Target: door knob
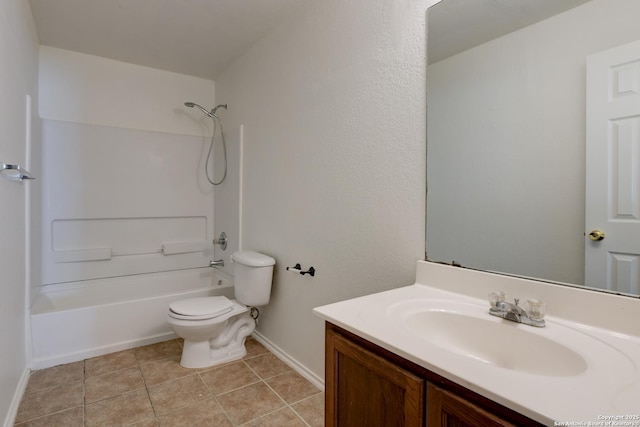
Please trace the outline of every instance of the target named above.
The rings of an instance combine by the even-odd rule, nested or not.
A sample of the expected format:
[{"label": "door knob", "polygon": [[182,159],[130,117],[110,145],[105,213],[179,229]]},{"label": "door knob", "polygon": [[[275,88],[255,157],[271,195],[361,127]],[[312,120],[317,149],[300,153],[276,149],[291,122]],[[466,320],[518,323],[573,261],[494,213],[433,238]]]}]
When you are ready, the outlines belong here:
[{"label": "door knob", "polygon": [[589,236],[589,239],[593,241],[600,241],[604,239],[605,237],[605,233],[601,230],[596,230],[598,229],[591,231],[588,236]]}]

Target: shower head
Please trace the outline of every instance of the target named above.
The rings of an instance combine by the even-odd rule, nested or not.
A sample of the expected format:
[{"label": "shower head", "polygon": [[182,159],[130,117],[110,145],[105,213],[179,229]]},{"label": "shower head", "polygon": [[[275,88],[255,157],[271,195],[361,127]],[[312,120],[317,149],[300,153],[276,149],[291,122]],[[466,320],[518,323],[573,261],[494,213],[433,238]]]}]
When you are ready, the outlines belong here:
[{"label": "shower head", "polygon": [[214,117],[218,118],[217,114],[216,113],[217,110],[222,107],[226,110],[227,108],[227,104],[221,104],[217,106],[210,111],[208,111],[203,107],[195,103],[191,102],[185,102],[184,105],[191,108],[196,107],[202,111],[205,114],[210,117]]}]

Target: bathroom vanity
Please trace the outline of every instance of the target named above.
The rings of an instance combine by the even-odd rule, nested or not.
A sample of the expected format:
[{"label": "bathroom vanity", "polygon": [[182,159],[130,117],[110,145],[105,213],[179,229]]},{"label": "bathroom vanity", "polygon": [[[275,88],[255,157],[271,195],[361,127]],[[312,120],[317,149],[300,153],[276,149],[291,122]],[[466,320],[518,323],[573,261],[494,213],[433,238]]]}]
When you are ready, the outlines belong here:
[{"label": "bathroom vanity", "polygon": [[326,426],[355,426],[360,425],[388,427],[393,426],[419,427],[424,425],[433,426],[540,426],[543,425],[494,402],[387,350],[327,322],[325,355],[326,371],[326,399],[325,414]]},{"label": "bathroom vanity", "polygon": [[[326,321],[325,376],[327,426],[375,425],[388,426],[473,426],[510,425],[521,426],[599,424],[618,420],[640,427],[640,332],[637,320],[640,316],[640,299],[625,297],[419,261],[416,284],[317,308],[313,311]],[[545,301],[548,307],[545,327],[533,327],[490,315],[488,293],[501,290],[510,298],[535,298]]]}]

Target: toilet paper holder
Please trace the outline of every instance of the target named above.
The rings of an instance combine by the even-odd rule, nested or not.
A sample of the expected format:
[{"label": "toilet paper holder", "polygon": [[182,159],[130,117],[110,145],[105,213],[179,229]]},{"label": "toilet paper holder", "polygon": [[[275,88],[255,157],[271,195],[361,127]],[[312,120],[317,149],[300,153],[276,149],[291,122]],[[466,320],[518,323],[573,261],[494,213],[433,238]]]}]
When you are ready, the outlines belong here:
[{"label": "toilet paper holder", "polygon": [[297,263],[294,267],[286,267],[286,270],[295,273],[302,275],[308,274],[313,277],[314,275],[315,277],[315,271],[314,267],[310,267],[307,271],[302,271],[301,263]]}]

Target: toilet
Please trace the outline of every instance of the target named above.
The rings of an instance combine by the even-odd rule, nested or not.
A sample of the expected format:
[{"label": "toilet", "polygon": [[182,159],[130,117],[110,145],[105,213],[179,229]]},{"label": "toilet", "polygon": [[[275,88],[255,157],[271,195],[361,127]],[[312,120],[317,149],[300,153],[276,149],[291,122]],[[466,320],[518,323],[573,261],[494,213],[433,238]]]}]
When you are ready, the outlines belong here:
[{"label": "toilet", "polygon": [[267,305],[270,297],[274,264],[276,260],[266,255],[251,251],[237,251],[231,256],[234,263],[234,283],[236,300],[231,300],[223,296],[202,297],[186,299],[173,302],[169,307],[168,321],[175,333],[184,339],[184,343],[180,365],[186,368],[205,368],[239,359],[246,355],[245,340],[255,329],[256,323],[253,307]]}]

